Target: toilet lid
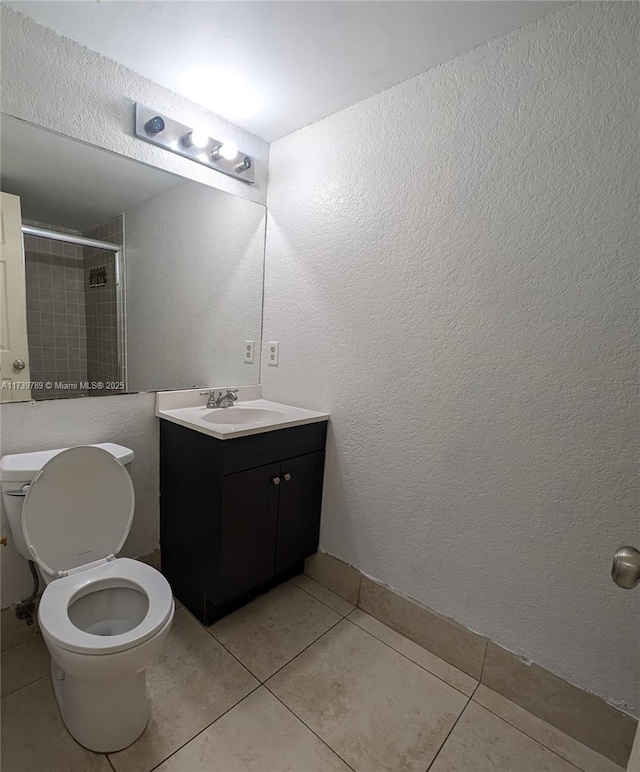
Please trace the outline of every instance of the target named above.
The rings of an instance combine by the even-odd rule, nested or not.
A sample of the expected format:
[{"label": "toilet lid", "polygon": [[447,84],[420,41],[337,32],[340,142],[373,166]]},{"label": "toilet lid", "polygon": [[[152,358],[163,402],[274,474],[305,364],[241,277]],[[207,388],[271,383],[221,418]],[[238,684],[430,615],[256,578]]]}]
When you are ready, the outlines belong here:
[{"label": "toilet lid", "polygon": [[119,552],[129,534],[134,512],[135,498],[132,480],[124,467],[110,452],[94,446],[79,446],[62,451],[47,462],[33,480],[24,501],[22,513],[22,525],[25,541],[34,560],[49,574],[58,574]]}]

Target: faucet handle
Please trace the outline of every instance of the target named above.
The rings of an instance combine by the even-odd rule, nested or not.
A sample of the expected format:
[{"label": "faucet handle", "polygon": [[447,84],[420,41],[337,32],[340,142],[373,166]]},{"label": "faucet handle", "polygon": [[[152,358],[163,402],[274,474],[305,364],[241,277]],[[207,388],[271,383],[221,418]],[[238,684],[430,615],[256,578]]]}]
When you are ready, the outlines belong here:
[{"label": "faucet handle", "polygon": [[213,388],[212,390],[202,391],[201,390],[200,395],[206,395],[210,396],[214,394],[215,392],[215,390]]}]

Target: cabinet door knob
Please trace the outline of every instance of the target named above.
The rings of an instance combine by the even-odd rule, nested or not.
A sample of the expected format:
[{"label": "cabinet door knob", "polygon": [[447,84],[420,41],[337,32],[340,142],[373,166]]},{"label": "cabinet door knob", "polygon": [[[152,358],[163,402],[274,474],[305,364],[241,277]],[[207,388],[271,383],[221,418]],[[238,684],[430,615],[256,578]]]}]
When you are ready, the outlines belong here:
[{"label": "cabinet door knob", "polygon": [[281,481],[280,479],[281,478],[276,476],[272,478],[272,481],[274,485],[279,485]]},{"label": "cabinet door knob", "polygon": [[290,473],[286,473],[282,476],[284,476],[284,480],[288,482],[291,478],[291,474]]}]

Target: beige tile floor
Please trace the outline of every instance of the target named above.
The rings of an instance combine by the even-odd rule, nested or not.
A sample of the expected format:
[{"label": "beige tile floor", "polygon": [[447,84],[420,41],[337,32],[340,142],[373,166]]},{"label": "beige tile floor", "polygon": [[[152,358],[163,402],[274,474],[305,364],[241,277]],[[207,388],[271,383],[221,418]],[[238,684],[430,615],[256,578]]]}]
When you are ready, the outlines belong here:
[{"label": "beige tile floor", "polygon": [[108,756],[90,753],[73,741],[64,728],[49,684],[47,651],[40,637],[14,647],[2,654],[2,772],[210,772],[428,772],[621,772],[620,768],[377,621],[304,575],[278,587],[208,629],[200,625],[184,608],[179,608],[163,655],[147,670],[151,720],[142,738],[125,750]]}]

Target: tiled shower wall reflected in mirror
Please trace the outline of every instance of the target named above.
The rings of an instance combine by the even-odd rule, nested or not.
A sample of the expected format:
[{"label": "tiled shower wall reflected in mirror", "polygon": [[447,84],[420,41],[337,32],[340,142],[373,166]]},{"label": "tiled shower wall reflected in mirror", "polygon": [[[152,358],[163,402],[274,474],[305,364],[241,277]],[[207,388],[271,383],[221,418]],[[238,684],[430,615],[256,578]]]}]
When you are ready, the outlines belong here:
[{"label": "tiled shower wall reflected in mirror", "polygon": [[[124,288],[121,286],[120,301],[117,294],[116,277],[115,253],[105,250],[84,246],[84,273],[85,303],[87,338],[87,380],[94,383],[112,384],[126,380],[126,373],[120,369],[119,362],[124,366],[125,359],[124,352]],[[105,242],[124,245],[124,215],[118,215],[103,223],[83,233],[85,237]],[[105,386],[101,389],[92,387],[90,396],[122,393],[125,389],[115,389],[111,386]],[[103,268],[106,281],[103,285],[99,278],[95,286],[91,286],[91,271]]]},{"label": "tiled shower wall reflected in mirror", "polygon": [[[86,390],[80,388],[80,383],[87,380],[87,361],[84,292],[83,247],[41,237],[24,236],[26,281],[27,323],[31,380],[35,383],[52,382],[52,388],[32,389],[32,397],[36,399],[59,398],[86,394]],[[58,383],[78,384],[75,391],[55,388]]]},{"label": "tiled shower wall reflected in mirror", "polygon": [[[119,303],[116,288],[115,253],[27,234],[24,239],[27,300],[27,319],[31,381],[52,386],[31,390],[35,400],[120,393],[124,389],[86,388],[87,383],[116,383],[124,380],[120,365],[124,360],[124,298]],[[123,244],[123,217],[120,215],[84,233],[68,231],[42,223],[24,223],[48,229],[119,244]],[[92,287],[91,275],[94,268],[104,269],[104,282]]]}]

